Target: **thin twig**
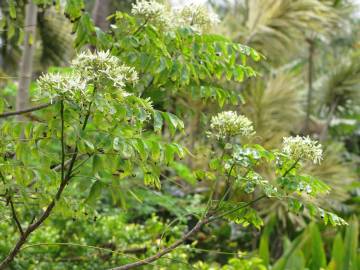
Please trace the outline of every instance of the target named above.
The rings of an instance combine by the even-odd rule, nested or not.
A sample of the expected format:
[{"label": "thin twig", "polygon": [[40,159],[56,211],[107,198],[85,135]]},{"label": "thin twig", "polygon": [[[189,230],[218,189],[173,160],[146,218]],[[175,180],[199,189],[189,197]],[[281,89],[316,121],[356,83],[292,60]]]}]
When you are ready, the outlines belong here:
[{"label": "thin twig", "polygon": [[61,122],[61,181],[64,181],[65,162],[65,156],[64,139],[64,103],[62,99],[60,106],[61,106],[60,110]]},{"label": "thin twig", "polygon": [[300,160],[300,158],[298,158],[290,168],[284,173],[282,177],[284,177],[293,169],[294,169],[297,164]]},{"label": "thin twig", "polygon": [[216,216],[211,216],[213,217],[209,218],[209,223],[214,221],[223,217],[231,214],[239,210],[247,207],[262,199],[267,197],[266,195],[262,195],[257,198],[247,203],[246,203],[234,208],[220,214]]},{"label": "thin twig", "polygon": [[230,179],[233,168],[234,170],[235,164],[232,164],[232,165],[228,173],[228,175],[226,183],[229,184],[228,188],[227,189],[222,197],[218,202],[216,206],[216,210],[218,208],[225,199],[228,193],[231,189],[232,187],[232,183],[230,183]]},{"label": "thin twig", "polygon": [[17,216],[16,211],[14,207],[14,205],[11,197],[9,196],[8,200],[10,204],[13,218],[21,235],[25,234],[24,233],[20,222]]},{"label": "thin twig", "polygon": [[48,103],[42,104],[40,105],[25,109],[11,112],[7,112],[2,114],[0,114],[0,118],[4,118],[12,116],[19,115],[35,111],[43,109],[55,104],[50,102]]}]

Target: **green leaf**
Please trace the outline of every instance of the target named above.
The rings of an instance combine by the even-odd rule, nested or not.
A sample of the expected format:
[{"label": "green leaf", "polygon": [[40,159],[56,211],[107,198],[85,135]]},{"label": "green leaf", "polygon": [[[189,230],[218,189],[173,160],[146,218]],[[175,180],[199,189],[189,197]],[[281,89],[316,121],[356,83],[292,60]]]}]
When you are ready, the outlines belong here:
[{"label": "green leaf", "polygon": [[232,221],[245,227],[249,226],[250,224],[254,226],[258,229],[263,225],[263,221],[257,212],[257,211],[250,207],[244,202],[236,204],[232,203],[223,202],[223,204],[221,207],[224,212],[229,211],[227,210],[238,209],[225,216],[228,220]]},{"label": "green leaf", "polygon": [[102,170],[103,166],[103,164],[102,159],[100,155],[94,155],[93,158],[93,174],[95,174]]},{"label": "green leaf", "polygon": [[144,179],[144,184],[150,186],[154,187],[160,190],[161,188],[161,183],[158,175],[155,175],[153,171],[150,168],[146,167],[144,169],[143,167]]},{"label": "green leaf", "polygon": [[91,44],[96,45],[96,33],[94,24],[89,14],[85,12],[80,18],[76,25],[76,31],[77,35],[75,41],[75,47],[79,48],[86,44]]},{"label": "green leaf", "polygon": [[254,49],[250,49],[250,54],[251,58],[255,61],[259,61],[261,58],[260,54],[255,50]]},{"label": "green leaf", "polygon": [[167,124],[168,124],[171,135],[174,135],[176,130],[183,130],[184,128],[184,123],[175,115],[171,113],[167,112],[162,112],[163,116]]},{"label": "green leaf", "polygon": [[156,141],[152,141],[151,143],[150,141],[151,157],[153,160],[154,161],[158,161],[160,160],[161,152],[161,147],[160,143]]},{"label": "green leaf", "polygon": [[162,113],[156,110],[155,110],[153,114],[154,122],[154,131],[160,133],[162,129],[163,124],[163,120]]},{"label": "green leaf", "polygon": [[24,134],[26,139],[30,138],[33,125],[33,124],[32,122],[28,122],[25,126]]},{"label": "green leaf", "polygon": [[95,149],[94,145],[93,144],[93,143],[88,140],[83,139],[83,141],[85,144],[88,150],[90,150],[90,152],[93,152]]},{"label": "green leaf", "polygon": [[0,113],[1,115],[4,111],[5,106],[5,102],[3,98],[0,98]]},{"label": "green leaf", "polygon": [[27,164],[28,160],[29,160],[30,154],[26,146],[28,146],[24,143],[21,142],[17,143],[15,152],[16,154],[17,159],[22,161],[23,163]]},{"label": "green leaf", "polygon": [[166,146],[165,144],[164,158],[164,162],[167,164],[169,164],[173,162],[174,158],[175,151],[173,146],[171,144],[167,144]]},{"label": "green leaf", "polygon": [[81,17],[82,13],[82,12],[84,9],[85,8],[83,0],[66,0],[66,2],[64,12],[67,17],[72,21],[73,21]]},{"label": "green leaf", "polygon": [[183,180],[187,182],[192,185],[195,185],[196,181],[196,179],[189,168],[185,165],[181,163],[177,162],[173,162],[172,166],[175,170],[178,176]]},{"label": "green leaf", "polygon": [[333,242],[333,244],[331,256],[331,260],[328,267],[329,269],[330,270],[343,270],[344,258],[344,253],[345,249],[343,240],[341,234],[342,233],[337,233]]},{"label": "green leaf", "polygon": [[311,250],[307,251],[311,251],[310,258],[309,260],[308,258],[308,266],[310,270],[317,270],[325,267],[326,265],[326,257],[324,248],[324,244],[323,244],[320,232],[317,225],[313,223],[311,223],[309,228],[310,238],[309,240],[311,244]]},{"label": "green leaf", "polygon": [[138,138],[139,139],[132,140],[132,145],[138,153],[140,157],[142,160],[146,160],[148,156],[148,150],[143,140]]},{"label": "green leaf", "polygon": [[272,216],[272,217],[268,223],[264,228],[261,235],[259,247],[259,255],[260,257],[263,261],[266,266],[269,266],[270,262],[270,258],[269,241],[270,235],[273,229],[276,220],[274,216]]},{"label": "green leaf", "polygon": [[346,230],[345,235],[345,239],[344,244],[345,248],[344,252],[343,267],[344,270],[358,270],[358,252],[359,226],[357,218],[354,215],[350,221],[349,225]]},{"label": "green leaf", "polygon": [[16,10],[15,1],[13,0],[8,0],[9,10],[10,17],[13,19],[16,19]]},{"label": "green leaf", "polygon": [[104,187],[104,183],[100,182],[102,181],[96,180],[92,185],[88,196],[85,202],[90,205],[94,207],[99,197],[101,196],[102,190]]},{"label": "green leaf", "polygon": [[292,241],[288,246],[284,248],[285,251],[281,258],[277,260],[275,264],[273,265],[272,270],[288,270],[287,265],[287,264],[293,255],[294,257],[295,252],[303,247],[303,246],[307,241],[309,237],[308,233],[307,232],[303,234],[302,234]]}]

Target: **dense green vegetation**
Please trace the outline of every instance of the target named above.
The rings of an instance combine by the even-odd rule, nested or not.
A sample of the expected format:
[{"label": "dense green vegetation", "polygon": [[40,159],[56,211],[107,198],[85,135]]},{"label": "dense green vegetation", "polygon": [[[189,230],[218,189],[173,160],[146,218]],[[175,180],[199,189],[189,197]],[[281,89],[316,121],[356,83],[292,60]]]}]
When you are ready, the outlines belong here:
[{"label": "dense green vegetation", "polygon": [[192,4],[175,7],[165,1],[157,1],[9,0],[0,3],[0,235],[0,269],[157,269],[286,270],[299,269],[356,270],[360,267],[359,240],[359,176],[360,64],[359,21],[354,1],[292,0],[210,1],[205,5]]}]

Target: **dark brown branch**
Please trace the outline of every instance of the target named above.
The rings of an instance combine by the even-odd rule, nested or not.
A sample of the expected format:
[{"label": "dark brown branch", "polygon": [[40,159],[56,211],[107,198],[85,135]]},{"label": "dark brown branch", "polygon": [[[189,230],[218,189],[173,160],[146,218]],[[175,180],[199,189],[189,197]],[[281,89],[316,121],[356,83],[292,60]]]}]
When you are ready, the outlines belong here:
[{"label": "dark brown branch", "polygon": [[0,118],[4,118],[12,116],[19,115],[35,111],[43,109],[48,107],[56,103],[53,103],[49,102],[49,103],[42,104],[40,105],[25,109],[17,111],[2,113],[4,114],[0,114]]},{"label": "dark brown branch", "polygon": [[24,233],[20,222],[17,216],[16,211],[14,207],[14,205],[11,197],[9,197],[8,200],[10,204],[11,209],[13,218],[21,235],[25,234]]}]

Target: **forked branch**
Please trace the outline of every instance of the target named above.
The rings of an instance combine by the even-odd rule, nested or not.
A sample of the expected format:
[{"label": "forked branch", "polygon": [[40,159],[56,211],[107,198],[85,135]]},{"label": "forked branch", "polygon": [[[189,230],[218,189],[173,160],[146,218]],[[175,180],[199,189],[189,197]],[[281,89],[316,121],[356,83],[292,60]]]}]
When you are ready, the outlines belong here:
[{"label": "forked branch", "polygon": [[[69,166],[67,170],[66,175],[64,175],[64,151],[62,150],[61,159],[62,179],[59,187],[53,199],[46,208],[45,210],[37,220],[33,220],[23,233],[22,232],[19,239],[16,243],[13,249],[9,253],[7,257],[0,263],[0,270],[6,269],[7,266],[13,261],[15,257],[19,252],[22,246],[26,243],[27,239],[32,232],[39,228],[42,223],[48,218],[54,208],[56,203],[60,198],[65,188],[69,182],[73,175],[73,168],[78,156],[78,149],[77,144],[70,160]],[[91,111],[91,107],[92,103],[90,103],[82,127],[83,131],[86,128]],[[64,134],[62,131],[61,139],[62,149],[64,143]],[[63,106],[61,106],[61,110],[60,114],[63,122]]]}]

